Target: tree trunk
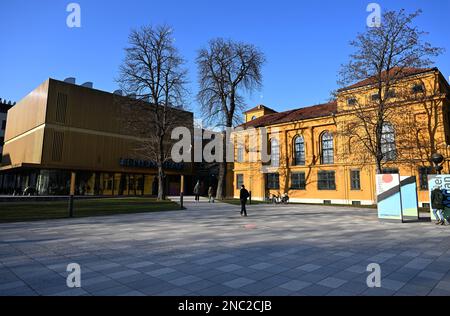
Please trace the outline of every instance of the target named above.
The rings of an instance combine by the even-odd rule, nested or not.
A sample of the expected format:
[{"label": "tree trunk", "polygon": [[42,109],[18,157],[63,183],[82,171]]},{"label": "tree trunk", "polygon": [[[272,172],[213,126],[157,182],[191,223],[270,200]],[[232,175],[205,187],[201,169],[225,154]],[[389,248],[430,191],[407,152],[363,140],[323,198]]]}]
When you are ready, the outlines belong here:
[{"label": "tree trunk", "polygon": [[158,168],[158,193],[157,200],[160,201],[165,199],[164,190],[164,171],[162,165],[159,165]]},{"label": "tree trunk", "polygon": [[[219,168],[218,183],[216,195],[216,199],[221,200],[225,198],[226,196],[226,181],[227,167],[226,152],[227,148],[226,144],[227,140],[226,137],[226,133],[224,133],[223,136],[223,149],[222,162],[219,163]],[[231,123],[227,121],[227,125],[230,124],[231,126]]]},{"label": "tree trunk", "polygon": [[219,164],[219,168],[218,183],[216,195],[216,199],[221,200],[225,198],[226,190],[226,185],[225,181],[226,177],[226,162],[222,162],[220,163]]}]

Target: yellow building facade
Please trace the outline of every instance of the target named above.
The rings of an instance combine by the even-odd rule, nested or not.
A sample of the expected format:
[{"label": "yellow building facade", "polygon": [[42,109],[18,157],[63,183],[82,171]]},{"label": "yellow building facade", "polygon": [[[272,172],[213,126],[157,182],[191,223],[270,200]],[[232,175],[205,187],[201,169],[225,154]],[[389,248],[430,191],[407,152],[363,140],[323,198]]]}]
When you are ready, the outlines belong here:
[{"label": "yellow building facade", "polygon": [[[279,113],[262,105],[245,112],[245,122],[234,135],[235,145],[235,161],[233,171],[233,187],[234,197],[239,197],[240,186],[244,184],[255,200],[262,200],[287,193],[291,202],[321,204],[376,205],[376,187],[375,180],[377,172],[375,160],[367,146],[376,133],[367,132],[379,112],[375,106],[377,89],[370,78],[337,92],[335,101]],[[419,206],[426,206],[429,201],[426,175],[434,173],[430,160],[431,153],[438,152],[445,157],[443,173],[449,173],[450,117],[450,86],[437,68],[426,69],[407,69],[399,80],[390,83],[388,109],[384,114],[382,141],[383,160],[381,173],[398,173],[403,176],[416,176],[418,191]],[[264,142],[268,144],[268,153],[272,156],[270,161],[263,161],[262,153]],[[257,137],[248,136],[256,130]]]}]

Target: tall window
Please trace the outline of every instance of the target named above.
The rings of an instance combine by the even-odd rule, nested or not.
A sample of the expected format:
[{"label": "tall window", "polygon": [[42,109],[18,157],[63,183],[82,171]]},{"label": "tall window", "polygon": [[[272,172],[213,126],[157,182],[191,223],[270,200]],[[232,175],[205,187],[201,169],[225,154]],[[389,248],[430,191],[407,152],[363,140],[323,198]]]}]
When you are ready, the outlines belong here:
[{"label": "tall window", "polygon": [[243,145],[239,144],[237,150],[237,162],[241,163],[244,162],[244,149]]},{"label": "tall window", "polygon": [[419,167],[419,184],[420,190],[427,190],[429,189],[428,182],[428,175],[432,174],[433,172],[433,168],[431,167]]},{"label": "tall window", "polygon": [[279,167],[280,161],[280,157],[279,144],[277,139],[272,139],[270,142],[271,162],[271,166],[275,167]]},{"label": "tall window", "polygon": [[273,189],[278,190],[279,188],[279,174],[277,173],[268,173],[267,176],[267,181],[266,188],[269,189]]},{"label": "tall window", "polygon": [[304,138],[301,136],[296,136],[294,140],[294,164],[297,165],[305,165],[305,147]]},{"label": "tall window", "polygon": [[291,176],[291,189],[298,190],[305,190],[306,188],[306,184],[305,173],[303,172],[300,172],[296,173],[292,173]]},{"label": "tall window", "polygon": [[321,190],[334,190],[336,189],[335,176],[335,172],[333,171],[319,171],[318,174],[318,189]]},{"label": "tall window", "polygon": [[383,155],[383,159],[386,161],[391,161],[396,159],[397,154],[396,150],[395,137],[395,132],[393,127],[392,124],[388,123],[384,123],[382,128],[381,143],[381,150]]},{"label": "tall window", "polygon": [[324,164],[333,164],[334,162],[334,156],[333,135],[328,132],[324,132],[321,138],[321,152],[322,150],[321,159],[321,163]]},{"label": "tall window", "polygon": [[351,170],[350,174],[351,190],[361,190],[360,177],[360,171],[358,170]]},{"label": "tall window", "polygon": [[242,174],[237,174],[236,177],[236,188],[238,189],[242,188],[241,187],[244,183],[244,175]]}]

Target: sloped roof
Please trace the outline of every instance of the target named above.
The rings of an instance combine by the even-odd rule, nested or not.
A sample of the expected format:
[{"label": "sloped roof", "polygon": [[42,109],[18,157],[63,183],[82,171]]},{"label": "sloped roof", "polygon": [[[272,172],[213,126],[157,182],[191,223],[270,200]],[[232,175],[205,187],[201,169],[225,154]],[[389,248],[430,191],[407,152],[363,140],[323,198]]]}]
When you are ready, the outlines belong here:
[{"label": "sloped roof", "polygon": [[[428,72],[430,71],[437,70],[437,68],[405,68],[400,71],[396,77],[396,79],[399,79]],[[363,80],[347,87],[337,90],[340,91],[344,91],[362,87],[377,83],[378,81],[377,76],[373,76],[371,77]],[[386,80],[387,76],[387,72],[383,71],[381,75],[382,79]],[[396,72],[400,70],[399,69],[398,67],[391,69],[391,74]]]},{"label": "sloped roof", "polygon": [[250,112],[257,111],[263,109],[265,109],[271,112],[276,113],[278,112],[262,104],[259,105],[255,106],[255,107],[248,110],[243,113],[245,114]]},{"label": "sloped roof", "polygon": [[245,128],[252,127],[259,127],[272,125],[276,124],[292,122],[309,119],[329,116],[333,114],[337,113],[337,101],[311,106],[287,111],[278,113],[270,114],[260,117],[241,125],[241,127]]}]

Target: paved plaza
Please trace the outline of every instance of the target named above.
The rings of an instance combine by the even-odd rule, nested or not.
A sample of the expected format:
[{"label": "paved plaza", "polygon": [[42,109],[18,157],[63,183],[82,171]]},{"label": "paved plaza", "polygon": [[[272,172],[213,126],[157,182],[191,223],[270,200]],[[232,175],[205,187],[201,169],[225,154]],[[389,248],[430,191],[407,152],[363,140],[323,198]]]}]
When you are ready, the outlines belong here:
[{"label": "paved plaza", "polygon": [[[180,295],[207,296],[224,295],[229,296],[252,295],[265,296],[288,295],[450,295],[450,227],[436,226],[429,222],[422,222],[403,224],[379,222],[375,210],[344,207],[329,207],[314,205],[253,205],[248,207],[249,218],[239,217],[239,207],[221,203],[209,204],[203,200],[199,205],[187,200],[185,211],[60,220],[25,223],[0,224],[0,295]],[[367,288],[367,266],[371,263],[380,263],[382,272],[382,288],[372,289]],[[81,265],[81,288],[71,289],[66,286],[67,266],[70,262]]]}]

